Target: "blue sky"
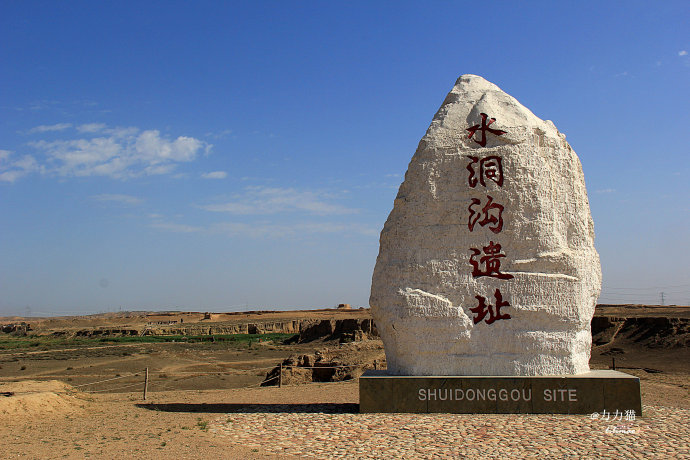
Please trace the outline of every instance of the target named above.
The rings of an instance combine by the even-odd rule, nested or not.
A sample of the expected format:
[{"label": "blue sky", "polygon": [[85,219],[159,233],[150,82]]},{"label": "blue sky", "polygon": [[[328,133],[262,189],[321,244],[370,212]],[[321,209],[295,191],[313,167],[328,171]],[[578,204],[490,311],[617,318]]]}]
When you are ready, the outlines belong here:
[{"label": "blue sky", "polygon": [[644,2],[81,2],[2,1],[0,11],[0,315],[82,313],[128,309],[227,310],[332,306],[342,302],[366,306],[380,233],[410,158],[439,106],[459,75],[469,73],[485,76],[566,135],[583,163],[604,277],[601,302],[660,303],[690,304],[689,166],[690,10],[686,1]]}]

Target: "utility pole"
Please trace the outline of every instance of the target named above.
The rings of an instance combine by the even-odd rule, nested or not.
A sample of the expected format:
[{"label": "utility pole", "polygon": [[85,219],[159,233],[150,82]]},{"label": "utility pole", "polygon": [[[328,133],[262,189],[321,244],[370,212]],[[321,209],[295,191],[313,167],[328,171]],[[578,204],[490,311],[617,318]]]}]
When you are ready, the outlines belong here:
[{"label": "utility pole", "polygon": [[143,396],[143,400],[146,400],[148,387],[149,375],[149,369],[147,366],[145,369],[145,379]]},{"label": "utility pole", "polygon": [[661,306],[664,306],[665,304],[665,294],[663,291],[660,293],[661,301]]}]

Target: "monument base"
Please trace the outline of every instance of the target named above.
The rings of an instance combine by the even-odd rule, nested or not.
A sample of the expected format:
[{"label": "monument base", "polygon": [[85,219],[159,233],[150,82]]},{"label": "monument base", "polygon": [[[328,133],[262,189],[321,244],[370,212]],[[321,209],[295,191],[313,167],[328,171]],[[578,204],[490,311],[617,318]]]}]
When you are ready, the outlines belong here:
[{"label": "monument base", "polygon": [[594,370],[583,374],[554,376],[408,376],[390,375],[384,370],[370,370],[361,375],[359,383],[360,413],[546,413],[557,414],[590,414],[605,411],[613,415],[617,412],[622,415],[632,410],[637,416],[641,416],[641,398],[639,377],[612,370]]}]

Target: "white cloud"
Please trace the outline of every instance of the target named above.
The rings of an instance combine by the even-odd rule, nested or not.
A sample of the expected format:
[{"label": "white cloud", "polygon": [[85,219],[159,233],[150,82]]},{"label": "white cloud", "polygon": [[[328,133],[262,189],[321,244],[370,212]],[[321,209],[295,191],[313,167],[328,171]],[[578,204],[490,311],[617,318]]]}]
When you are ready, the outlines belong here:
[{"label": "white cloud", "polygon": [[141,131],[135,127],[115,127],[113,128],[104,128],[103,131],[105,134],[109,134],[113,137],[119,139],[123,139],[134,136]]},{"label": "white cloud", "polygon": [[689,53],[685,50],[682,50],[678,52],[678,56],[685,56]]},{"label": "white cloud", "polygon": [[12,164],[14,167],[28,172],[37,170],[38,166],[36,160],[30,155],[24,155]]},{"label": "white cloud", "polygon": [[203,142],[194,138],[182,136],[171,142],[161,138],[158,130],[148,130],[142,132],[136,139],[134,145],[135,152],[143,158],[147,159],[155,165],[160,162],[170,161],[177,162],[188,162],[193,160],[198,152],[205,146]]},{"label": "white cloud", "polygon": [[214,139],[221,139],[226,137],[231,134],[232,134],[233,131],[229,129],[227,129],[217,132],[211,132],[205,133],[206,137],[210,137]]},{"label": "white cloud", "polygon": [[149,227],[165,231],[177,233],[194,233],[219,234],[232,237],[267,238],[287,238],[318,234],[353,234],[377,237],[380,230],[362,224],[319,222],[289,224],[231,222],[217,223],[207,227],[196,226],[164,221],[161,215],[156,214],[148,216],[154,220],[149,224]]},{"label": "white cloud", "polygon": [[267,223],[260,223],[256,224],[232,222],[214,224],[210,229],[210,232],[224,234],[228,236],[235,237],[268,238],[282,238],[318,234],[356,234],[368,236],[378,236],[379,231],[371,227],[365,225],[359,224],[324,222],[315,222],[279,224]]},{"label": "white cloud", "polygon": [[77,130],[82,133],[95,133],[101,131],[106,128],[106,125],[102,123],[89,123],[87,124],[83,124],[77,127]]},{"label": "white cloud", "polygon": [[23,155],[16,159],[11,159],[13,152],[6,150],[0,150],[0,182],[7,182],[12,183],[32,172],[42,170],[35,158],[30,155]]},{"label": "white cloud", "polygon": [[246,215],[251,214],[271,214],[298,211],[321,215],[334,214],[350,214],[359,212],[355,209],[351,209],[324,201],[324,194],[310,191],[300,191],[290,188],[248,187],[243,195],[236,196],[234,200],[226,203],[202,206],[206,211]]},{"label": "white cloud", "polygon": [[169,174],[174,171],[178,164],[194,161],[200,152],[208,152],[212,146],[192,137],[180,136],[173,140],[163,137],[158,130],[142,130],[132,127],[124,127],[108,128],[104,125],[96,123],[78,126],[77,130],[84,134],[93,134],[99,137],[86,137],[77,139],[48,141],[42,140],[28,143],[45,157],[44,171],[65,177],[76,176],[105,176],[121,179],[140,176]]},{"label": "white cloud", "polygon": [[60,123],[52,125],[42,125],[32,128],[27,131],[29,133],[41,133],[48,132],[61,131],[72,127],[72,123]]},{"label": "white cloud", "polygon": [[597,190],[594,192],[600,194],[607,193],[614,193],[616,190],[612,188],[606,188],[608,189],[603,189]]},{"label": "white cloud", "polygon": [[167,163],[169,164],[157,164],[151,165],[145,168],[144,171],[146,175],[162,175],[171,173],[176,168],[176,164]]},{"label": "white cloud", "polygon": [[10,170],[12,171],[7,171],[0,173],[0,182],[9,182],[11,183],[24,176],[26,173],[22,171],[18,170]]},{"label": "white cloud", "polygon": [[[206,231],[203,227],[177,223],[168,221],[163,214],[152,213],[147,216],[151,219],[148,225],[149,227],[169,232],[178,233],[197,233]],[[182,217],[180,214],[176,217]]]},{"label": "white cloud", "polygon": [[204,228],[181,224],[166,222],[156,221],[158,222],[153,222],[148,226],[162,230],[169,231],[177,233],[191,233],[200,232]]},{"label": "white cloud", "polygon": [[142,201],[140,198],[129,195],[119,194],[101,194],[97,195],[91,196],[92,199],[97,201],[104,202],[113,202],[130,205],[135,205],[141,203]]},{"label": "white cloud", "polygon": [[205,173],[201,175],[202,178],[209,179],[224,179],[227,177],[227,173],[224,171],[212,171],[214,172]]}]

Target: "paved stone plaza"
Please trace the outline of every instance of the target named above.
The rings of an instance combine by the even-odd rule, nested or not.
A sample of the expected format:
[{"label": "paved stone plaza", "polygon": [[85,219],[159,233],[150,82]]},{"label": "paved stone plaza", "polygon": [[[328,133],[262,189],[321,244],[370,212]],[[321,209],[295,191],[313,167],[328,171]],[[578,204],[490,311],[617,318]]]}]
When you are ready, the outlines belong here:
[{"label": "paved stone plaza", "polygon": [[633,420],[604,420],[600,413],[595,419],[590,415],[549,415],[401,414],[358,414],[355,404],[321,405],[250,405],[242,407],[241,412],[227,414],[210,425],[211,432],[259,452],[307,458],[538,458],[636,458],[643,459],[690,458],[690,410],[643,405],[644,416]]}]

